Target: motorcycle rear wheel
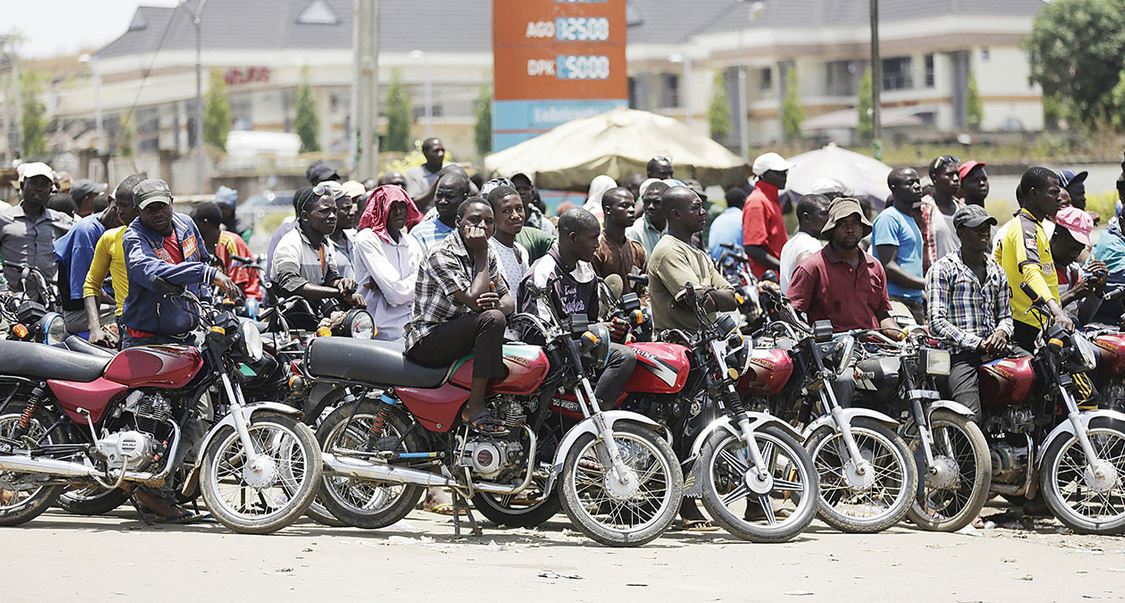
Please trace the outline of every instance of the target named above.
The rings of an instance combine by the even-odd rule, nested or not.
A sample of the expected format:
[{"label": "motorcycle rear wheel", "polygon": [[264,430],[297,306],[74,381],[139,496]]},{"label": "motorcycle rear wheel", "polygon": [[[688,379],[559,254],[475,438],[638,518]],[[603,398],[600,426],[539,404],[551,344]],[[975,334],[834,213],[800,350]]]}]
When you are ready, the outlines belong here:
[{"label": "motorcycle rear wheel", "polygon": [[[24,474],[11,472],[1,472],[0,477],[0,526],[15,526],[31,521],[53,506],[66,489],[66,486],[43,486],[25,489],[7,489],[2,485]],[[45,429],[54,423],[51,416],[41,408],[32,418],[27,435],[41,442]],[[0,435],[10,436],[17,425],[22,413],[10,413],[0,416]],[[44,442],[51,444],[62,444],[69,441],[62,429],[57,429]]]},{"label": "motorcycle rear wheel", "polygon": [[595,541],[608,546],[640,546],[658,537],[668,529],[676,518],[683,496],[683,477],[678,460],[669,444],[656,433],[642,426],[622,421],[613,427],[614,440],[625,464],[637,474],[633,478],[640,481],[639,489],[627,497],[608,492],[609,472],[604,464],[609,459],[600,442],[593,434],[584,434],[577,439],[567,453],[559,480],[562,507],[574,526]]},{"label": "motorcycle rear wheel", "polygon": [[1040,491],[1053,515],[1069,528],[1078,533],[1108,535],[1125,533],[1125,482],[1121,476],[1125,473],[1125,423],[1105,417],[1092,419],[1089,425],[1088,436],[1099,459],[1107,462],[1114,481],[1108,493],[1103,494],[1085,486],[1086,457],[1076,437],[1062,436],[1052,442],[1042,457],[1040,473]]},{"label": "motorcycle rear wheel", "polygon": [[96,484],[92,484],[88,486],[70,490],[63,493],[58,500],[58,506],[67,512],[75,515],[98,516],[106,514],[114,510],[129,500],[129,494],[124,490],[117,488],[109,489]]},{"label": "motorcycle rear wheel", "polygon": [[805,443],[819,477],[819,515],[822,520],[840,531],[851,533],[876,533],[893,526],[905,516],[917,492],[917,470],[909,450],[901,438],[885,425],[865,417],[858,417],[851,424],[851,431],[864,458],[872,463],[876,479],[882,481],[864,490],[856,490],[849,485],[846,473],[851,462],[841,434],[834,426],[825,426],[813,433]]},{"label": "motorcycle rear wheel", "polygon": [[[744,477],[753,469],[746,446],[738,435],[719,429],[707,439],[696,462],[700,464],[703,492],[702,501],[710,516],[727,531],[744,540],[767,543],[788,541],[799,534],[816,518],[818,483],[812,460],[807,451],[789,435],[775,426],[767,425],[755,431],[755,437],[768,469],[772,481],[770,490],[761,496],[753,495]],[[747,514],[756,511],[762,516],[747,519]],[[744,502],[744,509],[731,508]]]},{"label": "motorcycle rear wheel", "polygon": [[984,434],[976,424],[963,416],[945,409],[938,409],[932,413],[930,421],[934,442],[932,448],[936,462],[952,462],[958,469],[958,485],[954,488],[935,488],[926,483],[926,472],[922,466],[925,462],[918,438],[912,438],[910,445],[918,462],[919,479],[927,506],[925,510],[916,499],[907,511],[908,518],[919,527],[929,531],[956,532],[972,522],[980,513],[989,498],[992,471],[990,450]]},{"label": "motorcycle rear wheel", "polygon": [[472,499],[473,506],[489,520],[498,525],[517,528],[533,528],[542,525],[560,512],[562,505],[555,489],[551,492],[522,505],[518,501],[527,496],[526,491],[515,495],[500,495],[484,493],[476,493]]},{"label": "motorcycle rear wheel", "polygon": [[[424,492],[424,488],[417,485],[380,482],[325,474],[322,479],[318,499],[333,516],[349,526],[366,529],[377,529],[389,526],[404,518],[416,507]],[[330,413],[317,429],[317,438],[323,450],[345,455],[338,450],[361,446],[363,452],[375,452],[367,443],[372,423],[381,409],[387,411],[383,436],[379,437],[380,442],[403,438],[396,450],[403,452],[424,452],[424,445],[400,410],[393,408],[387,409],[383,402],[363,401],[342,405]]]},{"label": "motorcycle rear wheel", "polygon": [[290,525],[304,514],[313,501],[320,483],[323,461],[315,436],[306,425],[286,415],[260,413],[253,416],[247,426],[258,453],[268,456],[275,468],[270,482],[260,486],[249,483],[245,471],[246,452],[235,428],[225,428],[212,440],[204,454],[200,483],[203,498],[214,517],[233,531],[251,534],[268,534]]}]

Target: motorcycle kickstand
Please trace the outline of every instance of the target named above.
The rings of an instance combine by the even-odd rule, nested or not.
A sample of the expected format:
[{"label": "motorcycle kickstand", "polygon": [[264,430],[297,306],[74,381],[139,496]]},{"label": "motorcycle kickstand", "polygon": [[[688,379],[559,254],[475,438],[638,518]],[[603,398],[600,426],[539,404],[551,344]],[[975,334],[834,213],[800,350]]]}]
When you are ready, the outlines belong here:
[{"label": "motorcycle kickstand", "polygon": [[483,536],[483,530],[476,521],[472,510],[467,501],[460,492],[453,490],[454,523],[455,537],[461,538],[461,528],[460,509],[464,509],[466,515],[470,526],[470,531],[473,536]]}]

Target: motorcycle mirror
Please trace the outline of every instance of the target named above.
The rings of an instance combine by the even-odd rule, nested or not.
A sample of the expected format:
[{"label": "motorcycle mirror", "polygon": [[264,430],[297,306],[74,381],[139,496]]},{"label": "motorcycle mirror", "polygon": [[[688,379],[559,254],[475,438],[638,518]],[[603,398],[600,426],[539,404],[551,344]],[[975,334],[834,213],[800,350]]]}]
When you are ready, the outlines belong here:
[{"label": "motorcycle mirror", "polygon": [[624,287],[621,277],[616,274],[610,274],[603,280],[615,299],[621,299]]}]

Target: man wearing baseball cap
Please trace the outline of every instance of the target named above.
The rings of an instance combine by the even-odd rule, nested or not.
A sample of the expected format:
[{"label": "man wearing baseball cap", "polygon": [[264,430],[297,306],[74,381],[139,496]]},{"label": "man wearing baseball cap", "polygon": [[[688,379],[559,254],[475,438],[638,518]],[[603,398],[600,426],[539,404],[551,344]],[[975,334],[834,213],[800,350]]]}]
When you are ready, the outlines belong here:
[{"label": "man wearing baseball cap", "polygon": [[756,157],[751,170],[757,179],[755,190],[747,197],[743,207],[743,244],[751,263],[751,271],[759,277],[767,270],[780,270],[780,254],[788,239],[779,198],[780,191],[786,187],[788,171],[793,165],[777,153],[769,152]]},{"label": "man wearing baseball cap", "polygon": [[961,164],[958,169],[961,185],[961,190],[965,203],[984,207],[986,198],[989,193],[989,184],[988,177],[984,169],[986,163],[974,160],[970,160]]},{"label": "man wearing baseball cap", "polygon": [[1014,328],[1011,315],[1010,292],[1004,271],[989,254],[991,228],[998,223],[981,206],[963,205],[953,215],[954,228],[960,243],[959,251],[951,253],[935,262],[926,276],[927,316],[933,334],[952,342],[952,365],[946,384],[948,396],[966,406],[979,418],[981,409],[976,368],[985,360],[1005,353]]},{"label": "man wearing baseball cap", "polygon": [[[54,172],[46,163],[34,162],[21,164],[17,169],[19,186],[22,199],[20,204],[3,209],[0,213],[0,255],[4,259],[3,275],[10,289],[21,292],[25,284],[20,281],[22,270],[17,266],[24,264],[39,270],[48,283],[54,282],[57,270],[54,243],[55,239],[65,234],[66,230],[59,226],[65,215],[45,207],[54,188]],[[36,296],[43,293],[33,290],[35,284],[28,282],[29,292]]]},{"label": "man wearing baseball cap", "polygon": [[1107,267],[1102,261],[1092,258],[1080,270],[1077,260],[1091,244],[1091,233],[1094,227],[1093,218],[1085,211],[1072,205],[1058,210],[1055,217],[1056,227],[1051,237],[1051,251],[1055,261],[1059,284],[1060,304],[1076,324],[1089,321],[1099,308],[1108,274]]},{"label": "man wearing baseball cap", "polygon": [[1059,173],[1060,177],[1060,186],[1068,191],[1073,206],[1085,210],[1087,201],[1086,196],[1085,182],[1088,176],[1088,171],[1081,171],[1076,173],[1072,170],[1068,169],[1064,169]]},{"label": "man wearing baseball cap", "polygon": [[75,182],[70,192],[70,195],[74,202],[76,207],[76,213],[81,217],[86,217],[93,213],[94,201],[97,196],[107,191],[107,185],[103,183],[97,183],[87,179],[82,179]]}]

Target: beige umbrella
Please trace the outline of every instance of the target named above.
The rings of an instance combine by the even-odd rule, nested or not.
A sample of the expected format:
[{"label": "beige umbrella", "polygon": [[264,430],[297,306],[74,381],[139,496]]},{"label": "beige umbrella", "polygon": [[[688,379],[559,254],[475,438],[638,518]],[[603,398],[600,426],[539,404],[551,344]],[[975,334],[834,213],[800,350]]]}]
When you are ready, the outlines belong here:
[{"label": "beige umbrella", "polygon": [[489,155],[485,160],[486,171],[497,176],[507,177],[520,172],[530,175],[539,188],[558,190],[586,190],[594,177],[605,174],[620,182],[633,173],[645,174],[647,162],[654,156],[663,155],[672,161],[676,179],[696,178],[705,186],[716,184],[726,186],[744,183],[749,174],[746,162],[707,136],[698,133],[678,120],[649,112],[619,108],[602,114],[568,122],[525,142]]}]

